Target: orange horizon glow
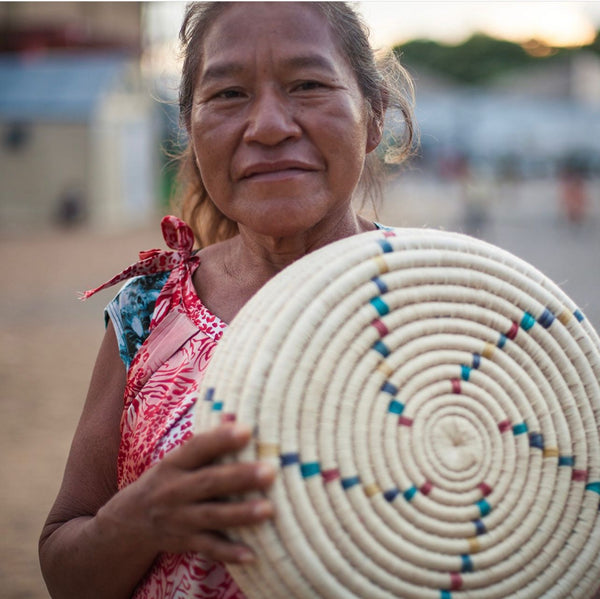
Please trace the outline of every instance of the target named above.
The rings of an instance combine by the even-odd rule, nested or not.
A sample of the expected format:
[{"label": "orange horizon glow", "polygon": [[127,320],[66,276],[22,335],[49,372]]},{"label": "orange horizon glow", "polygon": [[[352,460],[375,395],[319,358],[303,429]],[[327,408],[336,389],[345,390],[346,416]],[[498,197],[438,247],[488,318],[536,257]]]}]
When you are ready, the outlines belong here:
[{"label": "orange horizon glow", "polygon": [[489,9],[489,21],[487,25],[487,33],[495,37],[521,43],[534,39],[553,47],[574,47],[588,45],[594,41],[596,34],[594,26],[580,13],[570,10],[564,4],[546,2],[541,16],[539,5],[524,3],[519,9],[521,18],[517,20],[510,18],[506,7],[492,5]]},{"label": "orange horizon glow", "polygon": [[532,39],[551,47],[578,47],[587,45],[593,42],[600,26],[600,2],[597,19],[592,18],[591,14],[582,9],[581,2],[491,1],[471,0],[470,2],[460,1],[397,2],[363,1],[358,4],[371,30],[371,37],[376,46],[391,46],[415,39],[430,39],[449,44],[460,44],[477,32],[523,45]]}]

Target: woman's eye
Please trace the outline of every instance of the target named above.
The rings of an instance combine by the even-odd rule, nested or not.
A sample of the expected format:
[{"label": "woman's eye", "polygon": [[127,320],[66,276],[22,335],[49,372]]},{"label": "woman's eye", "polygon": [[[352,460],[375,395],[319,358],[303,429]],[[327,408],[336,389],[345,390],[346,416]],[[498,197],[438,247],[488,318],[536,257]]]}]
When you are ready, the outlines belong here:
[{"label": "woman's eye", "polygon": [[243,97],[243,93],[239,90],[233,89],[226,89],[216,93],[214,97],[218,98],[227,99],[234,99]]},{"label": "woman's eye", "polygon": [[324,87],[323,84],[317,81],[305,81],[296,86],[297,91],[309,91],[317,89]]}]

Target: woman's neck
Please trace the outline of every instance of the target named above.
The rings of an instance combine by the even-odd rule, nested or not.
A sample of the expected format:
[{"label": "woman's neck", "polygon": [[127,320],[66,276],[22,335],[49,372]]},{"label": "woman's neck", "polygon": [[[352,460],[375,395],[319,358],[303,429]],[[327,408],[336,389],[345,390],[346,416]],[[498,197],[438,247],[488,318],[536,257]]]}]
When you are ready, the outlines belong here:
[{"label": "woman's neck", "polygon": [[375,224],[354,214],[351,220],[345,219],[326,230],[311,230],[300,235],[274,238],[249,232],[240,227],[240,234],[226,241],[207,247],[200,252],[200,264],[194,276],[194,285],[201,300],[210,311],[226,322],[230,322],[240,309],[257,291],[280,271],[303,256],[332,242],[355,234],[375,229]]},{"label": "woman's neck", "polygon": [[371,230],[375,229],[375,224],[352,212],[349,216],[342,218],[326,227],[317,226],[312,229],[298,234],[283,237],[274,237],[266,235],[262,235],[246,230],[243,226],[239,227],[240,233],[237,237],[231,240],[230,254],[234,264],[244,272],[262,279],[262,284],[289,265],[311,252],[340,239]]}]

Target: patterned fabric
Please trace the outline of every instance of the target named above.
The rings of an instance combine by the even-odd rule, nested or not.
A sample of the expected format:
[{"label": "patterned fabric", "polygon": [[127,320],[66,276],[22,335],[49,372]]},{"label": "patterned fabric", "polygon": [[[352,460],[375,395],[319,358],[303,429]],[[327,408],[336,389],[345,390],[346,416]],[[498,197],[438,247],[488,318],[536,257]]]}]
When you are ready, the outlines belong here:
[{"label": "patterned fabric", "polygon": [[107,306],[105,312],[105,325],[111,320],[115,329],[120,355],[128,370],[135,355],[150,332],[150,324],[157,298],[169,275],[169,272],[152,275],[142,275],[128,281],[121,289],[117,295]]},{"label": "patterned fabric", "polygon": [[[107,309],[119,337],[119,348],[128,368],[121,426],[121,443],[118,456],[118,485],[120,489],[135,481],[150,467],[192,435],[193,411],[199,381],[226,326],[219,318],[209,312],[199,300],[192,283],[192,276],[200,260],[193,252],[193,235],[187,224],[169,215],[162,220],[163,235],[172,252],[155,250],[140,253],[140,261],[95,290],[86,292],[84,299],[99,290],[131,277],[139,277],[124,288]],[[206,560],[193,553],[159,555],[133,595],[134,599],[181,599],[186,598],[243,599],[243,595],[222,564]]]}]

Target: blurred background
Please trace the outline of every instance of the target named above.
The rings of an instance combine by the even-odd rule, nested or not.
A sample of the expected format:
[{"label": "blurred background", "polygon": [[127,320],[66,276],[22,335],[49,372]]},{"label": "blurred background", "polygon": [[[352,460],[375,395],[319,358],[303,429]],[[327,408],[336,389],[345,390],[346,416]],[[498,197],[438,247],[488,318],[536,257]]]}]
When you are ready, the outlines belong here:
[{"label": "blurred background", "polygon": [[[176,169],[172,157],[184,142],[177,126],[178,47],[176,38],[184,4],[177,2],[0,2],[0,373],[0,596],[12,599],[47,598],[37,563],[37,538],[58,486],[103,329],[102,309],[115,291],[108,290],[82,304],[76,293],[96,286],[135,260],[139,250],[163,246],[157,223],[168,208]],[[420,151],[406,168],[388,167],[388,180],[377,218],[388,225],[440,227],[469,233],[503,247],[529,261],[563,287],[598,329],[600,316],[600,2],[464,2],[357,2],[371,28],[375,46],[392,49],[415,78],[417,119],[421,137]],[[391,114],[385,137],[393,141],[396,124]]]}]

